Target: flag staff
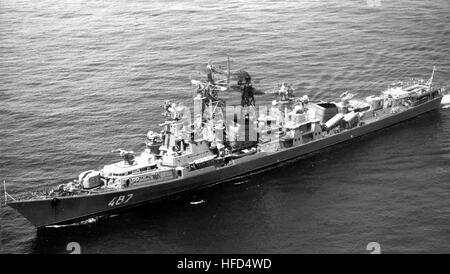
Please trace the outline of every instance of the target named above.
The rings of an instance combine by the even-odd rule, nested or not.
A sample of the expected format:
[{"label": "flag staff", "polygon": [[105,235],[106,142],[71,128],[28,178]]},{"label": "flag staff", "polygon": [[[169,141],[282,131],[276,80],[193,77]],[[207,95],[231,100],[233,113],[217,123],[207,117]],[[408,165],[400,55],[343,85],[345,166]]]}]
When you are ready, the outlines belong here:
[{"label": "flag staff", "polygon": [[7,196],[6,187],[6,183],[4,179],[3,182],[4,189],[5,201],[5,206],[7,203]]}]

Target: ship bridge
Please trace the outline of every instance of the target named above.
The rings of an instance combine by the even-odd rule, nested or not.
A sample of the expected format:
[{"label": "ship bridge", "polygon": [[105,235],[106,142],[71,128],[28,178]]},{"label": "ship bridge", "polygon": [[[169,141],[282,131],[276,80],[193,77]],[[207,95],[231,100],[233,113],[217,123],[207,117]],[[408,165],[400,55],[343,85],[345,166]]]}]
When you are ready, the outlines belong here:
[{"label": "ship bridge", "polygon": [[130,163],[124,160],[119,162],[108,165],[105,165],[101,172],[104,177],[119,177],[131,175],[154,170],[158,168],[158,166],[154,155],[148,152],[144,151],[140,156],[134,158],[132,162]]}]

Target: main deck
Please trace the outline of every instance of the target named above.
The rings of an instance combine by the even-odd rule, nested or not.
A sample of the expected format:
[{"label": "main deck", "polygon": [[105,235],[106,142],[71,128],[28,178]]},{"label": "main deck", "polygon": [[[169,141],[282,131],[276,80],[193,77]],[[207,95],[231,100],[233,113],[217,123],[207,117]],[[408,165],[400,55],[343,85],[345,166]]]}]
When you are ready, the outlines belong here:
[{"label": "main deck", "polygon": [[34,225],[39,228],[51,225],[72,222],[88,218],[92,216],[105,215],[117,210],[165,198],[188,191],[213,185],[228,180],[265,169],[272,166],[324,149],[390,126],[412,118],[440,107],[442,95],[431,100],[412,107],[402,109],[398,112],[380,112],[363,120],[364,123],[354,128],[341,131],[335,134],[300,145],[275,152],[260,152],[232,160],[232,164],[218,168],[211,166],[186,173],[184,177],[148,185],[139,185],[114,191],[96,192],[87,193],[75,196],[59,197],[35,200],[30,200],[10,202],[8,205],[16,209]]}]

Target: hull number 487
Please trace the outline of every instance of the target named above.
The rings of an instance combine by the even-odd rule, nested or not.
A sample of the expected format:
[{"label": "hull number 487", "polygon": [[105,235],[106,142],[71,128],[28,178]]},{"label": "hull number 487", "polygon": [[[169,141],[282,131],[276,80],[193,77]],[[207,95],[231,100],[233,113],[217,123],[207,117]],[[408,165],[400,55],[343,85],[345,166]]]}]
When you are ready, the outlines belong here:
[{"label": "hull number 487", "polygon": [[118,196],[114,197],[108,204],[108,206],[116,206],[123,205],[129,202],[133,196],[133,195],[131,192],[130,194]]}]

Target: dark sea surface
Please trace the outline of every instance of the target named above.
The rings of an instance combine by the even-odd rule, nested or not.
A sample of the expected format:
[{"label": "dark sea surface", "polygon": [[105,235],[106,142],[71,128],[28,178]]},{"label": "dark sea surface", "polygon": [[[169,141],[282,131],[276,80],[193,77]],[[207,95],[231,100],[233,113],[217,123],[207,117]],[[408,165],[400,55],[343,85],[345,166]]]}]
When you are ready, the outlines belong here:
[{"label": "dark sea surface", "polygon": [[[397,0],[313,1],[158,1],[112,0],[34,1],[0,0],[0,180],[6,180],[8,192],[15,195],[72,180],[82,171],[99,167],[118,159],[110,151],[118,147],[141,151],[147,130],[155,130],[164,119],[161,114],[164,101],[170,99],[188,104],[195,92],[189,81],[208,60],[224,65],[228,53],[234,68],[247,69],[255,80],[254,86],[268,93],[255,98],[258,104],[266,104],[272,100],[271,90],[282,81],[293,84],[297,95],[307,94],[312,99],[333,99],[346,90],[358,93],[358,98],[379,93],[395,80],[416,77],[428,78],[436,64],[435,82],[450,88],[450,4],[448,0],[418,1]],[[177,199],[146,205],[91,224],[39,231],[13,209],[1,207],[1,253],[68,253],[65,246],[70,242],[79,242],[83,253],[263,253],[367,253],[366,244],[374,241],[380,244],[382,253],[450,253],[450,109],[442,109],[323,152],[238,181],[195,192]],[[226,93],[221,96],[231,103],[239,103],[239,93]],[[191,201],[206,201],[193,205]]]}]

